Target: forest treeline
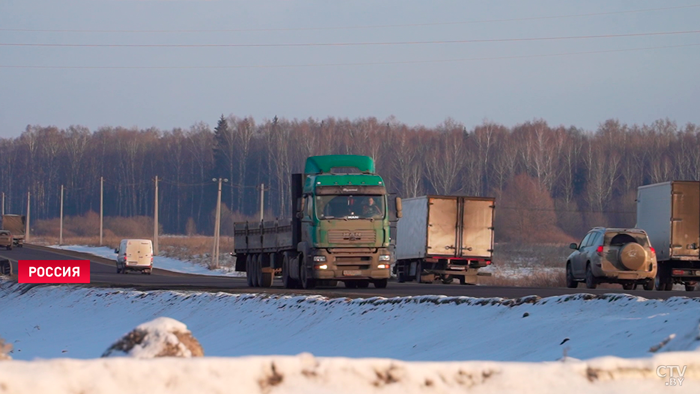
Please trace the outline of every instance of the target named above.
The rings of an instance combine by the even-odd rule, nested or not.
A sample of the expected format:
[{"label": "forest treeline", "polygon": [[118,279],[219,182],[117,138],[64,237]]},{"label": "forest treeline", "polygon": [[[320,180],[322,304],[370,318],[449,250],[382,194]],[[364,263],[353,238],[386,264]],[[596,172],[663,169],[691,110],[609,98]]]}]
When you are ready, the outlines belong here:
[{"label": "forest treeline", "polygon": [[[79,125],[65,128],[30,126],[17,138],[0,139],[0,191],[6,194],[5,210],[9,213],[26,213],[27,192],[31,193],[32,220],[59,217],[60,187],[65,186],[64,214],[76,216],[99,211],[100,177],[104,178],[104,208],[106,216],[152,216],[154,203],[154,177],[159,176],[160,221],[165,233],[212,233],[217,184],[211,178],[227,178],[222,195],[227,224],[232,217],[254,217],[259,209],[260,184],[264,184],[266,219],[289,214],[290,173],[302,171],[306,156],[325,154],[358,154],[372,156],[390,191],[404,198],[428,194],[454,194],[497,197],[497,238],[516,241],[525,233],[539,241],[556,241],[576,237],[593,225],[634,226],[636,188],[640,185],[677,179],[700,180],[700,129],[694,123],[680,126],[667,118],[646,125],[627,125],[613,119],[602,122],[594,132],[572,127],[552,126],[539,119],[508,127],[489,121],[470,129],[449,118],[436,127],[406,125],[393,118],[383,121],[374,118],[306,120],[268,119],[258,122],[251,117],[230,116],[220,118],[213,129],[205,123],[171,130],[102,127],[93,131]],[[231,232],[226,223],[221,231]]]}]

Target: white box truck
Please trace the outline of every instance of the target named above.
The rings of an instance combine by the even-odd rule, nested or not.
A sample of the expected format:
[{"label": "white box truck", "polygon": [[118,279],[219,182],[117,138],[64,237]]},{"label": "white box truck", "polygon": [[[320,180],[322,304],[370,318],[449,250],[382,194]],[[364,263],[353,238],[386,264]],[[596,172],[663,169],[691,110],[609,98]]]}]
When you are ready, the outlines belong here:
[{"label": "white box truck", "polygon": [[638,187],[637,197],[637,220],[636,227],[645,230],[656,253],[658,264],[655,286],[657,290],[671,290],[674,283],[683,284],[688,292],[695,290],[697,283],[700,278],[700,182],[694,181],[674,181]]},{"label": "white box truck", "polygon": [[495,198],[455,196],[430,196],[402,199],[403,216],[397,223],[395,254],[396,260],[394,269],[398,282],[415,280],[419,282],[429,283],[439,279],[445,284],[450,284],[455,277],[463,284],[476,284],[478,275],[488,277],[488,273],[478,273],[478,269],[491,264],[493,253]]}]

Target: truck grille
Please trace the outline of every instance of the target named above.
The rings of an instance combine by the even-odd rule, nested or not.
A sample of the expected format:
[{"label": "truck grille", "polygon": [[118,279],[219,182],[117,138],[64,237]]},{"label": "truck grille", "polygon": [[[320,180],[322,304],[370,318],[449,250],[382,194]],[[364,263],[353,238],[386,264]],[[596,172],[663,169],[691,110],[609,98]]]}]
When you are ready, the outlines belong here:
[{"label": "truck grille", "polygon": [[332,230],[328,232],[328,242],[335,244],[369,243],[376,243],[376,232],[373,230],[356,230],[352,231],[340,230]]}]

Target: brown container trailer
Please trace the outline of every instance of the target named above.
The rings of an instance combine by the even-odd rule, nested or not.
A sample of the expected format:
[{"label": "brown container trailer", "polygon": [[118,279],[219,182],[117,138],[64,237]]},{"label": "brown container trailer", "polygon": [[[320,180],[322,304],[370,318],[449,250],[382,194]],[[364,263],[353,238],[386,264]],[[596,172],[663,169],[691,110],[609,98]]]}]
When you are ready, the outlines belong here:
[{"label": "brown container trailer", "polygon": [[463,284],[477,284],[477,276],[487,276],[487,273],[478,273],[478,269],[491,264],[493,253],[494,218],[495,198],[455,196],[422,196],[402,200],[402,217],[397,224],[395,255],[396,259],[394,270],[399,282],[415,280],[419,282],[432,282],[437,279],[448,285],[456,278]]},{"label": "brown container trailer", "polygon": [[700,278],[700,182],[694,181],[672,181],[638,187],[637,199],[637,220],[636,227],[646,231],[652,246],[655,250],[658,263],[655,285],[657,290],[671,290],[674,284],[683,284],[687,291],[694,291]]}]

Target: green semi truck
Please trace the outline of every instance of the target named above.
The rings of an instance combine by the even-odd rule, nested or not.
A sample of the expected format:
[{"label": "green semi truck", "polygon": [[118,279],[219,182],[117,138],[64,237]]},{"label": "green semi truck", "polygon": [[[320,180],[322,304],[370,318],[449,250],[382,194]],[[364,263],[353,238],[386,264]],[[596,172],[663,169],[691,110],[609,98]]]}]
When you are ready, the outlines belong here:
[{"label": "green semi truck", "polygon": [[374,161],[371,157],[351,155],[330,155],[307,157],[304,174],[292,174],[291,194],[293,211],[293,218],[270,221],[234,223],[234,253],[236,257],[236,270],[246,272],[249,287],[270,287],[275,276],[281,276],[284,287],[311,289],[317,286],[336,286],[340,280],[347,288],[365,288],[372,284],[377,288],[385,288],[389,279],[392,260],[390,232],[390,221],[401,216],[401,200],[397,197],[394,201],[395,211],[389,212],[390,201],[383,178],[376,174]]}]

